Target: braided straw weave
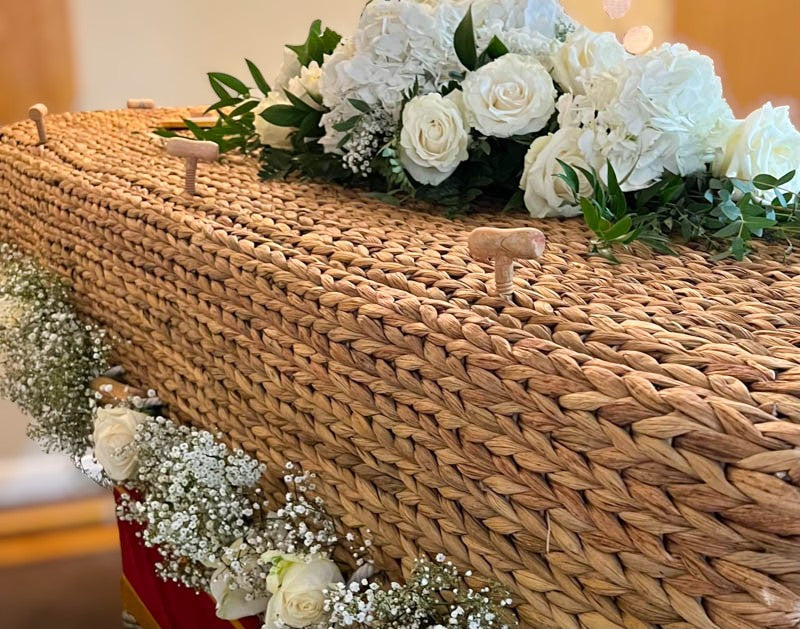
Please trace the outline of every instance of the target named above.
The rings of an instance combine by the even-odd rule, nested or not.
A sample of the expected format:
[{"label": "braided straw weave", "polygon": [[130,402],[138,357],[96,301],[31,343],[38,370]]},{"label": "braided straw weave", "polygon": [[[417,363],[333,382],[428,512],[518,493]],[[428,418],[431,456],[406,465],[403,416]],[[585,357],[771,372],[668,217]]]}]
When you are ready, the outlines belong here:
[{"label": "braided straw weave", "polygon": [[[173,111],[129,111],[48,116],[49,143],[38,148],[32,122],[6,127],[0,142],[0,236],[39,257],[73,284],[80,308],[115,334],[120,360],[136,383],[154,387],[178,417],[224,434],[274,467],[290,459],[321,475],[321,491],[333,513],[349,526],[372,529],[382,569],[397,570],[396,560],[438,551],[510,587],[524,627],[782,629],[799,625],[800,614],[800,256],[762,245],[749,262],[711,262],[708,254],[681,247],[679,257],[621,253],[618,267],[587,255],[588,232],[579,220],[535,222],[520,216],[476,215],[458,220],[383,205],[358,192],[308,183],[259,183],[255,161],[237,156],[198,166],[198,197],[183,196],[183,162],[167,156],[148,130]],[[491,296],[492,268],[471,260],[465,244],[470,230],[488,222],[500,227],[536,226],[546,233],[549,247],[540,261],[522,263],[516,274],[514,305]]]}]

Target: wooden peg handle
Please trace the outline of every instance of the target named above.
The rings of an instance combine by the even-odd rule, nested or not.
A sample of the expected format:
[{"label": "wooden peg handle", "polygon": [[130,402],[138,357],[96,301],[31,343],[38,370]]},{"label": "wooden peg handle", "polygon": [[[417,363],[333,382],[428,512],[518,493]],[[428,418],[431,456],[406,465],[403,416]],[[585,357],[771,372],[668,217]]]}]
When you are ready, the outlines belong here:
[{"label": "wooden peg handle", "polygon": [[219,148],[216,143],[207,141],[192,140],[187,138],[170,138],[167,142],[165,147],[168,154],[184,158],[186,162],[185,187],[186,193],[192,196],[196,194],[196,174],[198,161],[213,162],[219,157]]},{"label": "wooden peg handle", "polygon": [[29,108],[29,118],[35,122],[39,139],[38,144],[45,144],[47,141],[47,137],[44,118],[48,113],[47,107],[44,104],[38,103]]},{"label": "wooden peg handle", "polygon": [[535,259],[541,257],[546,245],[545,235],[540,230],[533,228],[523,228],[505,229],[488,227],[476,228],[470,235],[468,243],[470,254],[477,260],[485,262],[494,259],[495,267],[495,289],[498,296],[509,299],[513,293],[514,261],[522,259]]},{"label": "wooden peg handle", "polygon": [[134,98],[132,99],[128,99],[127,104],[127,109],[151,109],[155,108],[155,103],[153,99],[140,98],[138,99]]}]

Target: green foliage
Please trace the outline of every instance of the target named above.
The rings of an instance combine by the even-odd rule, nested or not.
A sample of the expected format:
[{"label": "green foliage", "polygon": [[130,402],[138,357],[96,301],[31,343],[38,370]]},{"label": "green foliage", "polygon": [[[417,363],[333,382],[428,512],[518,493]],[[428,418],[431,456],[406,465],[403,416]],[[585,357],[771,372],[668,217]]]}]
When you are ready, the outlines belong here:
[{"label": "green foliage", "polygon": [[454,49],[459,60],[466,69],[472,71],[478,68],[478,57],[471,6],[470,6],[465,15],[457,27],[454,34]]},{"label": "green foliage", "polygon": [[312,23],[306,40],[303,44],[297,45],[289,45],[286,47],[297,54],[299,62],[302,66],[306,66],[315,61],[322,66],[325,54],[331,54],[341,40],[341,36],[333,30],[326,28],[323,31],[321,20],[317,20]]},{"label": "green foliage", "polygon": [[[253,151],[260,146],[254,125],[255,115],[253,111],[258,105],[260,98],[252,93],[252,89],[239,79],[231,75],[219,72],[209,72],[208,77],[210,85],[219,100],[208,107],[207,112],[216,111],[219,117],[214,126],[210,128],[202,128],[190,120],[184,120],[187,129],[196,139],[215,142],[223,153],[238,149],[245,153]],[[269,95],[270,87],[257,67],[251,60],[246,60],[247,67],[254,82],[262,97]],[[181,135],[171,129],[156,129],[155,134],[168,138]]]},{"label": "green foliage", "polygon": [[513,139],[489,138],[479,137],[472,142],[469,159],[462,163],[451,176],[439,185],[422,185],[411,180],[400,162],[397,152],[396,140],[387,145],[373,163],[374,171],[382,178],[372,184],[378,184],[384,179],[386,183],[386,192],[379,195],[382,200],[396,203],[407,198],[417,198],[443,207],[450,216],[469,211],[480,197],[487,195],[510,199],[503,210],[508,211],[522,207],[522,196],[518,193],[518,185],[527,146]]},{"label": "green foliage", "polygon": [[257,88],[261,91],[262,95],[266,96],[270,93],[271,89],[259,68],[250,60],[246,59],[246,63]]},{"label": "green foliage", "polygon": [[[506,46],[496,35],[491,39],[485,50],[479,53],[475,35],[471,6],[455,30],[453,43],[456,54],[459,60],[468,71],[473,71],[510,52]],[[457,80],[463,80],[463,75],[457,74],[452,77]]]},{"label": "green foliage", "polygon": [[[666,171],[660,180],[648,188],[632,193],[624,193],[612,166],[608,164],[607,184],[596,173],[560,162],[563,172],[559,176],[573,192],[588,226],[597,236],[592,242],[592,252],[616,262],[612,247],[639,241],[661,253],[674,254],[669,242],[676,236],[686,242],[699,242],[705,248],[716,252],[714,259],[720,260],[731,257],[741,261],[750,251],[750,242],[756,238],[782,239],[792,248],[792,240],[800,236],[800,196],[781,187],[794,178],[795,172],[791,172],[778,179],[769,175],[760,175],[750,182],[731,178],[719,179],[706,172],[686,178]],[[584,177],[593,190],[591,196],[580,196],[580,177]],[[766,203],[758,190],[774,198]]]},{"label": "green foliage", "polygon": [[265,146],[261,154],[261,162],[260,176],[265,179],[284,179],[291,176],[298,176],[315,180],[347,184],[355,183],[353,173],[345,167],[339,159],[332,159],[330,155],[324,154],[320,146],[314,143],[306,143],[305,145],[288,150]]},{"label": "green foliage", "polygon": [[373,165],[377,172],[386,183],[386,191],[384,200],[393,197],[397,198],[403,196],[412,197],[416,196],[417,190],[416,186],[409,177],[406,172],[400,161],[397,146],[397,141],[393,139],[380,152]]}]

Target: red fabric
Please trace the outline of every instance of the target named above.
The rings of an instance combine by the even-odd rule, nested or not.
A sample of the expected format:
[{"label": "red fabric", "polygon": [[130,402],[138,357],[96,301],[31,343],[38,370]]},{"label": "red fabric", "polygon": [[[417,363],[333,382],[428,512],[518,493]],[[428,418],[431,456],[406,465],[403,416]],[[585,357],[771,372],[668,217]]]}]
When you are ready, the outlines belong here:
[{"label": "red fabric", "polygon": [[205,593],[198,593],[182,585],[172,582],[165,582],[156,575],[155,564],[162,558],[156,549],[146,547],[140,538],[136,537],[136,533],[141,527],[133,523],[118,521],[122,559],[123,573],[143,604],[148,610],[160,629],[261,629],[262,619],[258,617],[251,617],[234,621],[228,621],[216,618],[214,599]]}]

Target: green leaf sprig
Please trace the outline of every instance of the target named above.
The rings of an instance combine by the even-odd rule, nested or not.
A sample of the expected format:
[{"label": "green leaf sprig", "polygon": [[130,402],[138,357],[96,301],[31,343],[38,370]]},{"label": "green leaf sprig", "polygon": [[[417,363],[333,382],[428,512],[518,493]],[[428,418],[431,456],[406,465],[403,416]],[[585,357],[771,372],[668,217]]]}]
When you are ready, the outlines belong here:
[{"label": "green leaf sprig", "polygon": [[459,60],[468,71],[473,71],[508,53],[509,49],[497,36],[493,37],[482,52],[478,51],[471,6],[455,30],[453,43],[456,54]]},{"label": "green leaf sprig", "polygon": [[[734,178],[714,178],[709,171],[686,177],[665,171],[661,179],[649,187],[635,192],[624,192],[611,163],[607,165],[607,182],[603,181],[597,172],[559,162],[563,171],[559,176],[572,192],[588,226],[595,234],[592,244],[592,253],[616,262],[614,247],[639,241],[660,253],[675,254],[670,243],[675,239],[701,243],[705,248],[716,252],[713,259],[720,260],[731,257],[742,261],[750,252],[753,239],[783,240],[787,245],[787,253],[792,250],[800,234],[800,194],[783,187],[795,178],[795,170],[779,178],[766,174],[757,176],[751,181]],[[584,177],[593,191],[589,197],[581,195],[580,177]]]},{"label": "green leaf sprig", "polygon": [[[255,115],[253,111],[258,105],[260,98],[266,97],[270,92],[270,87],[258,67],[251,60],[246,60],[246,64],[260,96],[253,94],[253,89],[249,87],[241,80],[229,74],[218,72],[208,72],[209,83],[218,100],[206,109],[206,113],[217,111],[218,119],[214,126],[209,128],[202,128],[188,118],[184,120],[185,127],[196,139],[215,142],[223,153],[237,149],[246,153],[257,149],[260,145],[255,129]],[[174,137],[180,134],[170,129],[157,129],[155,133],[163,137]]]}]

